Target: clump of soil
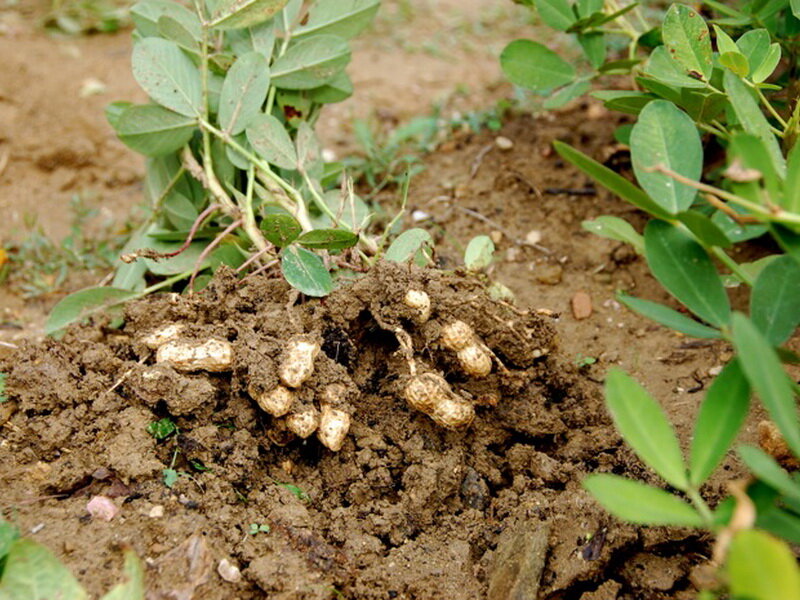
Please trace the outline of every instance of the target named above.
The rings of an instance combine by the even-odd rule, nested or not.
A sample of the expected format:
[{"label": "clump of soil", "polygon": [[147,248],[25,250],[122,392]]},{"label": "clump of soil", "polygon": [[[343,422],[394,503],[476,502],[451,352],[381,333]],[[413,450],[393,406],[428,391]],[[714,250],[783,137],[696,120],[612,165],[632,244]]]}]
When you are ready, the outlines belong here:
[{"label": "clump of soil", "polygon": [[[147,562],[149,598],[302,598],[415,599],[536,598],[540,580],[525,574],[543,568],[539,598],[600,598],[609,572],[617,578],[615,590],[635,595],[647,582],[635,564],[622,571],[620,565],[646,548],[657,548],[658,560],[671,566],[648,598],[679,598],[688,584],[684,537],[615,525],[579,486],[588,471],[625,471],[630,460],[605,417],[600,396],[559,353],[553,328],[545,316],[490,300],[479,281],[461,274],[384,264],[326,299],[300,301],[283,282],[263,278],[240,286],[233,274],[222,274],[197,296],[160,295],[129,305],[124,327],[118,331],[101,323],[71,330],[63,340],[24,345],[0,367],[8,373],[9,400],[2,408],[1,474],[5,515],[29,526],[46,523],[37,539],[50,545],[96,594],[116,580],[120,546],[132,546]],[[331,383],[344,384],[353,424],[340,452],[327,450],[315,437],[292,439],[282,422],[261,410],[252,396],[277,385],[276,369],[288,340],[299,334],[321,341],[312,376],[297,391],[300,404],[319,408],[319,398]],[[476,415],[469,427],[449,431],[406,404],[401,390],[412,366],[442,375],[456,395],[473,405]],[[141,341],[156,329],[179,322],[181,341],[216,339],[231,344],[233,360],[229,371],[187,372],[154,361],[154,352]],[[466,322],[494,355],[491,373],[482,378],[468,378],[454,356],[439,344],[442,327],[455,320]],[[85,502],[98,493],[115,499],[121,514],[109,523],[89,519]],[[402,300],[409,289],[424,290],[431,300],[431,316],[424,321]],[[179,433],[159,442],[146,431],[147,425],[167,416],[177,424]],[[239,581],[225,581],[217,571],[222,559],[241,569]],[[161,479],[167,467],[181,473],[170,489]]]}]

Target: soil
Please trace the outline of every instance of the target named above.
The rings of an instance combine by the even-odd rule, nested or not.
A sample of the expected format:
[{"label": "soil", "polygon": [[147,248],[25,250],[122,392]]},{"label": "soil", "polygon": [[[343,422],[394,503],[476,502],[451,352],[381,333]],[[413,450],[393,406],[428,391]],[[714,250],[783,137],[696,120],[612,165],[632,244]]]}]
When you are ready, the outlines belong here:
[{"label": "soil", "polygon": [[[685,447],[709,370],[727,361],[731,351],[723,343],[691,341],[625,311],[613,298],[617,288],[673,305],[630,248],[585,233],[580,222],[602,214],[617,214],[640,224],[641,216],[570,169],[550,150],[553,139],[565,140],[625,173],[625,154],[607,143],[618,119],[588,102],[553,115],[512,117],[499,133],[513,144],[496,144],[496,133],[458,134],[425,159],[427,169],[412,181],[407,224],[425,227],[435,236],[438,271],[383,266],[326,300],[297,300],[276,279],[255,279],[243,286],[224,274],[197,297],[158,296],[129,306],[122,330],[102,321],[70,331],[62,341],[36,341],[40,307],[24,313],[21,300],[0,291],[4,308],[20,311],[25,328],[12,336],[18,351],[0,350],[0,371],[9,373],[9,401],[0,406],[0,510],[26,533],[55,551],[96,597],[120,578],[123,547],[131,547],[146,561],[149,598],[470,599],[648,600],[693,598],[692,571],[708,557],[709,540],[691,531],[625,526],[603,511],[579,485],[590,472],[612,472],[659,484],[616,435],[602,404],[604,370],[617,364],[636,377],[662,402]],[[64,198],[70,191],[94,189],[120,219],[137,198],[141,166],[93,115],[109,99],[90,97],[82,104],[44,102],[77,81],[85,65],[97,64],[123,97],[133,96],[127,68],[128,36],[97,37],[55,42],[34,31],[23,9],[14,38],[0,36],[0,51],[17,67],[0,71],[0,135],[13,154],[0,182],[6,236],[19,183],[37,187],[30,197]],[[302,406],[314,405],[330,382],[344,384],[353,425],[341,450],[333,453],[313,437],[290,440],[283,419],[266,415],[252,398],[276,385],[274,371],[289,340],[300,333],[320,342],[314,373],[299,391]],[[469,427],[449,431],[410,407],[402,397],[411,369],[394,330],[407,329],[419,370],[439,372],[477,414]],[[160,325],[183,322],[183,341],[214,339],[231,342],[235,360],[229,372],[182,372],[155,361],[141,339]],[[438,340],[442,325],[455,319],[467,321],[497,357],[486,379],[468,378]],[[419,93],[393,94],[386,81],[404,84],[386,65],[404,62],[369,41],[355,58],[376,65],[370,102],[397,98],[396,115],[420,114]],[[466,243],[478,233],[494,237],[498,259],[481,279],[458,270]],[[509,89],[487,87],[500,76],[482,59],[463,66],[480,92],[474,107]],[[401,301],[410,288],[424,289],[432,299],[433,317],[423,325]],[[86,503],[97,494],[112,498],[120,512],[110,523],[90,517]],[[76,48],[88,58],[55,68],[42,59],[53,47]],[[713,501],[739,468],[731,457],[703,493]],[[148,424],[168,417],[178,424],[179,432],[160,442],[145,431]],[[483,288],[497,281],[515,293],[514,307],[487,299]],[[53,82],[27,92],[40,103],[25,104],[17,91],[22,74],[37,72],[32,80]],[[54,232],[66,213],[43,202],[37,212]],[[346,130],[329,124],[331,144],[342,150],[353,144]],[[87,113],[74,135],[58,137],[73,110]],[[241,581],[229,582],[217,572],[223,558],[241,571]],[[59,171],[74,184],[52,196]],[[167,467],[181,472],[171,489],[162,480]],[[441,91],[447,89],[447,60],[437,74]],[[39,161],[51,148],[64,150],[53,163]],[[366,115],[368,105],[351,104],[341,109]],[[436,29],[424,17],[406,28]],[[378,200],[391,208],[397,199],[389,194]],[[755,425],[747,425],[743,437],[755,438]],[[449,2],[424,6],[453,10]],[[26,117],[36,133],[21,130]],[[252,524],[269,527],[251,534]]]}]

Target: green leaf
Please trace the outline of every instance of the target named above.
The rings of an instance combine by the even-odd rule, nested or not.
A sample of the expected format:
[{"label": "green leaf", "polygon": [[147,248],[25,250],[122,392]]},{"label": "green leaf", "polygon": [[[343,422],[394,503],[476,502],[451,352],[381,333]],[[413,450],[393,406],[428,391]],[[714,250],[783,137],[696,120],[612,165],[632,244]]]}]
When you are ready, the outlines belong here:
[{"label": "green leaf", "polygon": [[718,339],[722,337],[720,331],[702,324],[666,306],[653,302],[631,296],[624,293],[617,293],[618,300],[632,310],[669,328],[693,337],[703,339]]},{"label": "green leaf", "polygon": [[679,445],[673,429],[659,405],[638,382],[617,368],[613,368],[606,374],[605,393],[606,403],[618,431],[640,458],[644,462],[673,487],[684,490],[689,486],[686,471]]},{"label": "green leaf", "polygon": [[330,274],[319,256],[304,248],[293,245],[285,249],[281,261],[281,268],[286,281],[293,287],[305,295],[319,297],[328,295],[333,289],[333,281]]},{"label": "green leaf", "polygon": [[754,284],[750,299],[751,320],[773,346],[781,345],[789,338],[800,323],[800,264],[790,256],[784,255],[774,260],[762,270]]},{"label": "green leaf", "polygon": [[45,547],[29,538],[22,538],[15,541],[11,546],[0,582],[0,600],[83,600],[88,597],[78,582],[65,566]]},{"label": "green leaf", "polygon": [[353,84],[350,78],[345,71],[342,71],[324,85],[320,87],[312,89],[307,92],[309,98],[312,102],[323,104],[341,102],[353,95],[354,89]]},{"label": "green leaf", "polygon": [[201,22],[193,11],[178,3],[171,0],[143,0],[133,5],[129,11],[137,30],[143,38],[159,36],[158,21],[163,16],[167,16],[179,23],[196,39],[201,39]]},{"label": "green leaf", "polygon": [[293,39],[325,33],[335,35],[345,39],[351,39],[363,31],[373,20],[380,5],[380,0],[318,0],[309,8],[307,21],[293,32]]},{"label": "green leaf", "polygon": [[257,52],[250,52],[240,56],[229,70],[224,80],[220,99],[219,116],[219,123],[223,130],[231,135],[237,135],[246,129],[261,112],[261,108],[266,99],[270,82],[270,73],[267,60],[264,55]]},{"label": "green leaf", "polygon": [[189,117],[199,116],[202,112],[202,96],[200,75],[198,70],[186,54],[173,42],[157,38],[146,38],[136,44],[133,49],[132,60],[133,76],[146,93],[157,103],[176,112]]},{"label": "green leaf", "polygon": [[593,474],[584,480],[583,485],[610,513],[622,520],[637,524],[650,525],[701,527],[705,524],[698,513],[689,505],[666,491],[618,476],[607,474]]},{"label": "green leaf", "polygon": [[722,229],[713,221],[710,218],[696,210],[690,210],[677,214],[677,219],[687,227],[702,245],[707,247],[716,246],[723,248],[728,248],[733,245]]},{"label": "green leaf", "polygon": [[560,31],[565,31],[570,28],[577,19],[568,0],[534,0],[538,12],[540,17],[544,23],[553,28]]},{"label": "green leaf", "polygon": [[738,453],[747,467],[757,478],[788,498],[800,503],[800,485],[771,456],[759,448],[752,446],[743,445],[738,448]]},{"label": "green leaf", "polygon": [[287,4],[287,0],[221,0],[211,17],[209,25],[213,28],[224,30],[245,28],[258,25],[270,19]]},{"label": "green leaf", "polygon": [[600,236],[630,244],[637,254],[644,255],[644,241],[642,236],[634,229],[630,223],[618,217],[605,215],[591,220],[586,220],[582,222],[581,227],[585,230]]},{"label": "green leaf", "polygon": [[654,78],[664,84],[680,88],[705,88],[708,84],[688,76],[686,70],[677,62],[673,60],[666,47],[660,46],[653,50],[644,67],[644,72],[650,77]]},{"label": "green leaf", "polygon": [[731,312],[730,303],[717,270],[705,250],[687,234],[678,227],[660,220],[652,220],[647,225],[644,232],[646,258],[653,274],[669,293],[702,319],[719,328],[729,321]]},{"label": "green leaf", "polygon": [[602,90],[591,93],[591,96],[598,98],[604,102],[604,106],[609,110],[627,113],[628,114],[639,114],[646,105],[656,99],[656,95],[639,92],[620,90]]},{"label": "green leaf", "polygon": [[735,222],[729,215],[718,209],[712,216],[711,220],[723,233],[730,242],[735,243],[759,237],[763,235],[768,229],[766,225],[745,225]]},{"label": "green leaf", "polygon": [[105,112],[106,119],[115,131],[118,129],[118,124],[121,114],[128,108],[135,105],[133,103],[126,101],[116,101],[106,105]]},{"label": "green leaf", "polygon": [[607,50],[606,39],[605,34],[598,32],[590,32],[592,33],[578,34],[577,39],[587,58],[594,69],[600,68],[605,62]]},{"label": "green leaf", "polygon": [[258,115],[252,123],[246,130],[247,139],[259,155],[270,163],[283,169],[294,170],[297,166],[297,157],[294,145],[283,124],[274,116],[262,113]]},{"label": "green leaf", "polygon": [[169,154],[183,147],[188,143],[197,127],[197,118],[188,117],[156,105],[134,105],[125,109],[119,117],[116,128],[120,140],[132,149],[144,155],[154,157]]},{"label": "green leaf", "polygon": [[162,440],[177,432],[178,428],[175,424],[168,416],[157,421],[149,423],[146,427],[146,432],[152,436],[157,440]]},{"label": "green leaf", "polygon": [[229,41],[234,54],[240,56],[252,52],[258,52],[268,59],[268,61],[272,59],[276,36],[274,19],[245,29],[229,31],[226,35],[226,39]]},{"label": "green leaf", "polygon": [[124,574],[128,581],[118,584],[100,599],[102,600],[144,600],[145,596],[144,579],[144,571],[142,563],[133,550],[129,549],[124,549]]},{"label": "green leaf", "polygon": [[172,488],[177,482],[179,478],[179,474],[177,470],[170,468],[162,470],[163,480],[164,485],[169,488]]},{"label": "green leaf", "polygon": [[800,574],[794,554],[786,544],[763,532],[747,529],[736,534],[729,549],[727,564],[727,569],[730,591],[735,597],[750,600],[800,600]]},{"label": "green leaf", "polygon": [[690,7],[683,4],[673,4],[665,15],[662,30],[664,44],[671,58],[683,67],[686,72],[702,77],[706,82],[710,79],[713,66],[710,33],[703,17]]},{"label": "green leaf", "polygon": [[540,43],[528,40],[516,40],[507,45],[501,54],[500,59],[502,69],[507,78],[515,85],[535,91],[542,91],[566,85],[572,82],[576,76],[575,68],[557,54]]},{"label": "green leaf", "polygon": [[295,140],[296,149],[298,160],[297,168],[302,172],[306,172],[316,177],[321,177],[323,173],[323,164],[321,158],[322,153],[319,141],[316,136],[313,129],[307,121],[301,121],[298,127]]},{"label": "green leaf", "polygon": [[782,152],[775,136],[772,132],[768,121],[761,111],[757,102],[744,83],[730,71],[725,71],[724,76],[724,87],[730,98],[732,107],[737,118],[745,131],[761,139],[766,147],[776,171],[782,178],[785,174],[786,167]]},{"label": "green leaf", "polygon": [[717,467],[726,454],[746,418],[749,408],[750,388],[737,359],[728,363],[711,385],[702,403],[695,425],[690,454],[690,484],[698,489]]},{"label": "green leaf", "polygon": [[341,229],[315,229],[299,236],[296,240],[297,243],[305,247],[315,249],[323,249],[335,251],[353,247],[358,243],[358,235],[352,232]]},{"label": "green leaf", "polygon": [[[779,204],[786,210],[793,213],[800,213],[800,145],[795,144],[789,153],[788,158],[787,171],[783,195],[780,199]],[[773,202],[777,199],[773,198]]]},{"label": "green leaf", "polygon": [[736,43],[737,47],[748,60],[750,74],[753,81],[760,84],[771,75],[781,58],[781,52],[779,44],[775,43],[771,44],[770,34],[767,30],[762,28],[748,31],[738,39]]},{"label": "green leaf", "polygon": [[140,296],[138,292],[108,287],[92,287],[75,292],[62,299],[51,311],[45,325],[45,334],[51,335],[62,330],[71,324]]},{"label": "green leaf", "polygon": [[[12,524],[0,517],[0,579],[2,574],[3,560],[9,553],[14,542],[20,537],[18,528]],[[0,379],[2,382],[5,378],[5,373]]]},{"label": "green leaf", "polygon": [[742,357],[741,366],[751,385],[756,392],[794,454],[800,457],[800,424],[798,418],[792,383],[782,366],[774,349],[749,319],[740,313],[734,313],[732,320],[733,335],[732,340],[736,353]]},{"label": "green leaf", "polygon": [[429,232],[419,228],[413,228],[404,232],[396,238],[387,250],[384,256],[384,259],[391,262],[408,262],[417,259],[421,254],[429,258],[431,249],[433,245],[433,240]]},{"label": "green leaf", "polygon": [[737,51],[738,52],[726,52],[720,55],[719,59],[721,64],[729,69],[739,77],[746,77],[749,72],[749,63],[746,57]]},{"label": "green leaf", "polygon": [[561,88],[544,101],[543,106],[546,110],[554,110],[562,107],[576,98],[582,95],[591,89],[591,82],[585,79],[579,79]]},{"label": "green leaf", "polygon": [[[182,194],[172,191],[165,199],[162,205],[162,209],[170,224],[179,230],[190,230],[199,215],[198,211],[192,202]],[[142,241],[138,247],[140,248],[147,242]]]},{"label": "green leaf", "polygon": [[782,185],[772,161],[768,150],[765,146],[763,140],[751,134],[739,132],[731,138],[728,153],[730,161],[738,158],[744,168],[757,170],[762,176],[766,187],[771,198],[780,198],[782,194]]},{"label": "green leaf", "polygon": [[660,206],[651,199],[647,194],[623,177],[579,151],[560,141],[554,141],[553,146],[560,156],[594,179],[598,183],[606,188],[614,194],[629,202],[653,216],[669,218],[669,214]]},{"label": "green leaf", "polygon": [[642,111],[631,133],[631,155],[635,174],[639,183],[649,196],[670,214],[676,214],[690,207],[697,193],[694,188],[676,181],[668,175],[649,171],[653,167],[661,165],[691,180],[699,180],[702,173],[703,159],[703,152],[701,140],[693,121],[672,103],[662,100],[657,100],[648,104]]},{"label": "green leaf", "polygon": [[796,18],[800,18],[800,0],[790,0],[790,5],[792,13]]},{"label": "green leaf", "polygon": [[195,55],[200,55],[200,40],[194,36],[192,32],[182,23],[169,15],[162,15],[158,20],[157,24],[159,37],[175,42],[181,48]]},{"label": "green leaf", "polygon": [[340,37],[324,34],[303,39],[295,44],[290,45],[286,53],[275,61],[272,66],[272,82],[277,88],[303,90],[316,88],[325,84],[335,78],[345,67],[350,62],[351,54],[347,41]]},{"label": "green leaf", "polygon": [[714,24],[712,26],[715,33],[717,48],[720,55],[733,52],[740,52],[739,48],[731,37],[722,29],[718,25]]},{"label": "green leaf", "polygon": [[292,216],[286,213],[273,213],[265,216],[260,223],[260,227],[266,239],[277,247],[282,248],[293,242],[302,232],[302,228],[298,221]]},{"label": "green leaf", "polygon": [[491,238],[485,235],[480,235],[471,239],[466,249],[464,257],[464,262],[467,269],[471,271],[480,271],[487,268],[492,262],[495,246]]}]

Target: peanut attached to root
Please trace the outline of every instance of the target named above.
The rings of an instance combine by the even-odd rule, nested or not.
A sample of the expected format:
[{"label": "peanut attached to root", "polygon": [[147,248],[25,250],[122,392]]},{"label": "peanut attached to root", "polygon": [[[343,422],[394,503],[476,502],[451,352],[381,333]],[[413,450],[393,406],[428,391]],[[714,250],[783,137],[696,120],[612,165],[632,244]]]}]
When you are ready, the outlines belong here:
[{"label": "peanut attached to root", "polygon": [[295,392],[279,384],[276,388],[266,393],[255,396],[257,403],[261,409],[275,417],[280,417],[288,413],[297,398]]},{"label": "peanut attached to root", "polygon": [[230,370],[233,362],[233,350],[231,344],[224,340],[210,339],[204,342],[184,342],[170,341],[160,346],[157,351],[156,361],[160,363],[167,363],[177,370],[185,372],[198,371],[221,372]]},{"label": "peanut attached to root", "polygon": [[404,304],[408,307],[414,310],[416,314],[414,319],[419,325],[427,322],[431,314],[431,301],[429,296],[425,291],[411,289],[406,292],[404,299]]},{"label": "peanut attached to root", "polygon": [[440,339],[441,345],[450,350],[456,352],[458,361],[466,374],[472,377],[479,378],[486,377],[492,370],[492,354],[468,324],[462,321],[455,321],[442,328]]},{"label": "peanut attached to root", "polygon": [[409,378],[403,391],[404,396],[409,405],[413,408],[431,416],[438,424],[450,429],[456,429],[468,426],[474,418],[474,409],[470,403],[454,393],[447,382],[440,376],[433,373],[423,373]]},{"label": "peanut attached to root", "polygon": [[319,426],[317,435],[321,443],[331,450],[335,452],[340,450],[345,440],[350,427],[351,422],[350,415],[344,411],[327,406],[323,406],[321,412]]},{"label": "peanut attached to root", "polygon": [[156,350],[164,344],[177,338],[184,329],[186,325],[179,323],[173,323],[154,330],[144,336],[140,339],[141,343],[152,350]]},{"label": "peanut attached to root", "polygon": [[312,406],[305,406],[286,417],[286,423],[287,429],[299,437],[303,439],[307,438],[313,434],[318,428],[320,420],[320,414],[318,410]]},{"label": "peanut attached to root", "polygon": [[279,376],[282,383],[288,388],[297,388],[310,378],[314,370],[314,362],[320,351],[320,344],[304,336],[295,336],[289,340],[279,368]]}]

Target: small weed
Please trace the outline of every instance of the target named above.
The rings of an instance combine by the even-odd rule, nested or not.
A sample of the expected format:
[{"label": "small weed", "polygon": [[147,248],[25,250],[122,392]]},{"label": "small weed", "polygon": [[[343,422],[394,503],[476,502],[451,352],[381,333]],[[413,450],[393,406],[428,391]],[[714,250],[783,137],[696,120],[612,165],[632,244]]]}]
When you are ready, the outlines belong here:
[{"label": "small weed", "polygon": [[146,431],[156,439],[161,441],[178,432],[178,426],[168,417],[160,420],[152,422],[146,427]]},{"label": "small weed", "polygon": [[263,533],[268,534],[271,530],[270,526],[266,524],[252,523],[249,525],[248,534],[254,536],[259,533]]},{"label": "small weed", "polygon": [[575,358],[574,362],[577,367],[581,368],[585,368],[594,364],[597,362],[597,358],[590,356],[585,356],[579,352]]},{"label": "small weed", "polygon": [[5,385],[6,387],[6,380],[7,374],[0,372],[0,403],[4,403],[7,399]]},{"label": "small weed", "polygon": [[109,220],[90,230],[89,224],[98,216],[99,210],[87,207],[80,196],[74,196],[70,203],[72,221],[69,234],[59,242],[54,241],[36,224],[35,219],[27,219],[28,235],[22,242],[5,246],[1,253],[8,258],[0,257],[0,281],[5,280],[25,298],[34,298],[56,292],[63,286],[68,275],[77,271],[106,271],[111,269],[116,261],[123,242],[123,236],[112,232],[112,224]]},{"label": "small weed", "polygon": [[71,35],[79,35],[95,33],[113,33],[126,26],[130,23],[129,7],[131,3],[125,0],[53,0],[50,10],[44,20],[44,27],[48,29]]}]

